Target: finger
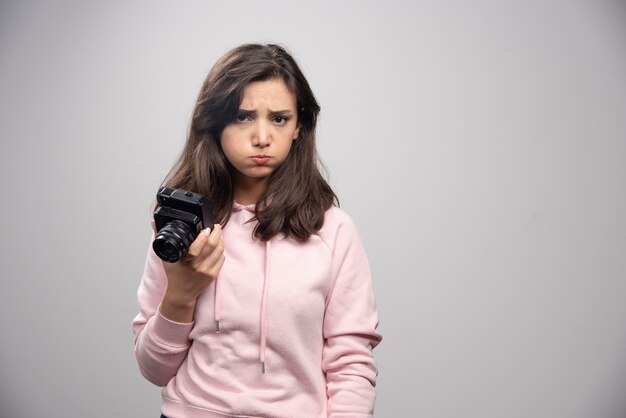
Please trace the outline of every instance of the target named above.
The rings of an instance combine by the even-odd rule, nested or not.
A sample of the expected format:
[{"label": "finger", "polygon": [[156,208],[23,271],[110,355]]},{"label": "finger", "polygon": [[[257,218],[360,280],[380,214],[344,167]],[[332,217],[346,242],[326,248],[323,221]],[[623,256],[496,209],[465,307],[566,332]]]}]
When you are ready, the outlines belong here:
[{"label": "finger", "polygon": [[222,232],[221,225],[217,224],[215,224],[212,230],[209,234],[207,238],[208,238],[208,247],[210,248],[211,252],[217,245],[222,238]]},{"label": "finger", "polygon": [[188,251],[187,256],[193,257],[197,257],[202,251],[206,244],[208,240],[208,232],[211,231],[207,228],[200,232],[189,247]]},{"label": "finger", "polygon": [[206,228],[200,232],[189,248],[188,255],[193,258],[200,256],[204,256],[203,252],[208,252],[209,253],[213,251],[222,236],[222,230],[220,224],[215,224],[213,228],[214,229]]},{"label": "finger", "polygon": [[209,245],[207,244],[203,250],[204,253],[206,253],[206,257],[201,257],[202,261],[200,267],[203,271],[207,271],[211,269],[211,268],[224,253],[224,244],[222,239],[216,245],[209,253],[208,250]]},{"label": "finger", "polygon": [[225,256],[222,252],[213,265],[208,268],[207,274],[214,278],[216,278],[223,265],[225,261]]}]

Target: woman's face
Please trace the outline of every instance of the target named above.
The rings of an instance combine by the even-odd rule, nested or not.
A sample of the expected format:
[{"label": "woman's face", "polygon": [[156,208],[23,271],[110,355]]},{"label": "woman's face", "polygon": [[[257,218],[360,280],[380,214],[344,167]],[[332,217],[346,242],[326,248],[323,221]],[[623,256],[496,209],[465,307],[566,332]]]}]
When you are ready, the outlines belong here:
[{"label": "woman's face", "polygon": [[242,189],[255,189],[259,194],[265,189],[268,176],[284,162],[290,150],[293,141],[297,138],[299,131],[297,115],[297,101],[295,95],[288,90],[284,82],[278,78],[261,81],[251,82],[245,87],[236,120],[226,125],[220,137],[221,145],[226,157],[234,168],[235,192]]}]

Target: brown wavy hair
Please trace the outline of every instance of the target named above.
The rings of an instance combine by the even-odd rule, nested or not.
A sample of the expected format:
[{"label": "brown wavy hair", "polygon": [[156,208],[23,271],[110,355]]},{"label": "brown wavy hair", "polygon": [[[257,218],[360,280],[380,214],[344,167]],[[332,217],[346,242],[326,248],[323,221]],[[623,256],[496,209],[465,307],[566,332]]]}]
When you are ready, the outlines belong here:
[{"label": "brown wavy hair", "polygon": [[254,236],[266,242],[280,232],[299,241],[305,241],[322,227],[326,210],[334,204],[338,205],[338,198],[320,172],[321,163],[316,150],[315,131],[320,108],[306,79],[292,56],[280,45],[245,44],[231,50],[218,60],[206,77],[196,102],[186,143],[177,161],[162,184],[167,187],[184,189],[206,195],[211,202],[214,219],[224,226],[228,222],[234,201],[234,185],[231,173],[232,167],[221,148],[220,137],[225,126],[235,120],[243,95],[244,88],[251,82],[279,78],[297,98],[299,136],[293,143],[286,160],[270,175],[267,188],[256,205],[254,218],[258,223],[254,231]]}]

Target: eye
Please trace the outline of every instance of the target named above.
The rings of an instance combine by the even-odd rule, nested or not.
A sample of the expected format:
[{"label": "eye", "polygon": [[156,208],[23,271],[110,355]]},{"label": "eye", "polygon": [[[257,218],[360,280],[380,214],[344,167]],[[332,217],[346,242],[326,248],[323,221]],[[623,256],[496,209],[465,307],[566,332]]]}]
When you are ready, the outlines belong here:
[{"label": "eye", "polygon": [[279,116],[281,115],[274,117],[274,122],[280,125],[284,125],[288,122],[289,118],[284,116]]},{"label": "eye", "polygon": [[251,119],[249,115],[247,114],[240,114],[238,115],[237,115],[235,120],[240,123],[243,122],[250,121]]}]

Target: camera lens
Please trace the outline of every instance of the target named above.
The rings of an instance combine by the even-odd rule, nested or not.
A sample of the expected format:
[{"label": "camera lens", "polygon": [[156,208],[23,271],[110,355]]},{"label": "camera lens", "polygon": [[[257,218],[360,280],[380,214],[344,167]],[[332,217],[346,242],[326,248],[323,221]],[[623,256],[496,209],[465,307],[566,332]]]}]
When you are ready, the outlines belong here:
[{"label": "camera lens", "polygon": [[153,243],[153,249],[158,256],[165,261],[170,262],[175,262],[186,254],[196,235],[194,231],[184,222],[177,220],[173,220],[165,225],[157,234]]}]

